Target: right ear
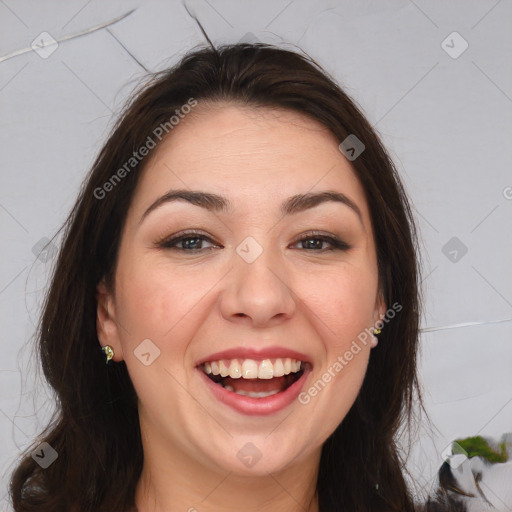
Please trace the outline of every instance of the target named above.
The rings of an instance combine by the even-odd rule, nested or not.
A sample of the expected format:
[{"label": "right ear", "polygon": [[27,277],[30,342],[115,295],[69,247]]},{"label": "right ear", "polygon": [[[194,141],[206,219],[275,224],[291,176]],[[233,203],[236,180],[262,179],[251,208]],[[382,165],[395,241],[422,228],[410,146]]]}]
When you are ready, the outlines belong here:
[{"label": "right ear", "polygon": [[96,297],[97,301],[97,319],[96,323],[97,331],[97,336],[101,346],[110,345],[114,351],[114,361],[121,361],[123,358],[122,347],[119,335],[119,328],[116,319],[116,311],[113,293],[109,291],[103,279],[98,285]]}]

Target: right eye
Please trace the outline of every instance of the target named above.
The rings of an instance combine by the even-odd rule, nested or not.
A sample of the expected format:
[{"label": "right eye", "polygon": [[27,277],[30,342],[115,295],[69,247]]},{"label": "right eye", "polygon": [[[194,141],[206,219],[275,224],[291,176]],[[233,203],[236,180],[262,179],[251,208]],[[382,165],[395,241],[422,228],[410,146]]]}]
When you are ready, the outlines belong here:
[{"label": "right eye", "polygon": [[[157,243],[159,247],[167,249],[174,249],[183,252],[200,252],[206,249],[211,249],[214,247],[218,247],[210,238],[198,232],[188,232],[180,235],[168,237]],[[204,240],[214,245],[211,247],[203,247]]]}]

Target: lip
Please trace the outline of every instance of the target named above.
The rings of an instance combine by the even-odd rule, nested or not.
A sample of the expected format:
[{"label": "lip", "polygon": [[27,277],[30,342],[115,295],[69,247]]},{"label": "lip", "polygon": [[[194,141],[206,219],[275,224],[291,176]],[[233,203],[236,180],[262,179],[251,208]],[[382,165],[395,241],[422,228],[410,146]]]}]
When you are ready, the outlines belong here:
[{"label": "lip", "polygon": [[301,377],[284,391],[264,398],[254,398],[237,394],[228,390],[212,381],[200,367],[195,368],[200,374],[208,389],[217,400],[238,412],[250,416],[261,416],[270,415],[284,409],[295,401],[303,388],[308,377],[312,370],[310,365],[307,365]]},{"label": "lip", "polygon": [[224,360],[241,359],[247,359],[260,360],[278,358],[291,358],[312,364],[310,358],[304,354],[287,348],[276,346],[272,346],[264,349],[245,348],[241,347],[229,349],[211,354],[206,357],[201,359],[195,363],[195,366],[199,366],[205,362]]}]

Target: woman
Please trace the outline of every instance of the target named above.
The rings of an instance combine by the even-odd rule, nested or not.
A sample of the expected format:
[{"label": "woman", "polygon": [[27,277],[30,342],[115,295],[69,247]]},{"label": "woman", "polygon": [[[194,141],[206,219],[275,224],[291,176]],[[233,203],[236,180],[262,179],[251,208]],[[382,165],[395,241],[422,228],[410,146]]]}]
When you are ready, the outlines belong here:
[{"label": "woman", "polygon": [[[309,57],[261,44],[240,44],[191,52],[174,68],[161,73],[134,96],[99,155],[70,216],[41,321],[39,339],[41,361],[46,378],[58,395],[59,413],[21,462],[12,477],[11,493],[15,511],[159,511],[164,510],[407,511],[414,509],[395,439],[398,429],[409,421],[414,398],[418,396],[416,357],[420,308],[416,232],[409,204],[396,170],[374,131],[353,102]],[[39,465],[36,457],[46,458],[51,447],[53,463]]]}]

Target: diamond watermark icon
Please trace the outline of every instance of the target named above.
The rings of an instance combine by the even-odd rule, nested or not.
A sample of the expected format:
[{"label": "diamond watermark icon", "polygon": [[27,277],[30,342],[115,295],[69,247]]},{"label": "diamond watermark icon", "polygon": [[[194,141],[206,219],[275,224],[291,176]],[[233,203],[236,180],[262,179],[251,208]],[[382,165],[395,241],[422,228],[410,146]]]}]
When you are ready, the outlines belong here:
[{"label": "diamond watermark icon", "polygon": [[365,146],[361,140],[355,135],[351,134],[342,141],[339,145],[339,149],[349,161],[353,161],[357,159],[365,149]]},{"label": "diamond watermark icon", "polygon": [[460,261],[468,251],[468,247],[457,237],[452,237],[442,248],[442,252],[448,259],[454,263],[456,263]]},{"label": "diamond watermark icon", "polygon": [[32,248],[32,252],[41,262],[45,263],[54,257],[57,252],[57,247],[46,237],[42,237]]},{"label": "diamond watermark icon", "polygon": [[450,34],[443,40],[441,44],[441,48],[453,59],[457,59],[466,51],[469,46],[468,42],[457,32],[455,31]]},{"label": "diamond watermark icon", "polygon": [[58,47],[58,42],[47,32],[42,32],[31,42],[31,47],[41,58],[45,59],[55,52]]},{"label": "diamond watermark icon", "polygon": [[150,366],[160,355],[160,349],[149,339],[145,339],[138,345],[134,351],[134,355],[146,366]]},{"label": "diamond watermark icon", "polygon": [[263,250],[262,246],[256,241],[252,236],[247,237],[237,246],[236,251],[239,255],[245,261],[249,264],[253,262],[262,254]]},{"label": "diamond watermark icon", "polygon": [[237,456],[241,461],[245,465],[249,468],[253,467],[257,462],[261,459],[262,455],[261,451],[252,443],[248,442],[237,452]]},{"label": "diamond watermark icon", "polygon": [[42,442],[31,454],[32,458],[44,469],[48,468],[58,457],[57,451],[52,448],[47,442]]},{"label": "diamond watermark icon", "polygon": [[245,43],[250,44],[259,43],[261,42],[252,32],[248,32],[242,36],[238,42],[239,43]]},{"label": "diamond watermark icon", "polygon": [[443,451],[441,455],[444,461],[448,462],[451,468],[456,469],[465,462],[468,458],[468,453],[458,443],[453,442],[446,447]]}]

